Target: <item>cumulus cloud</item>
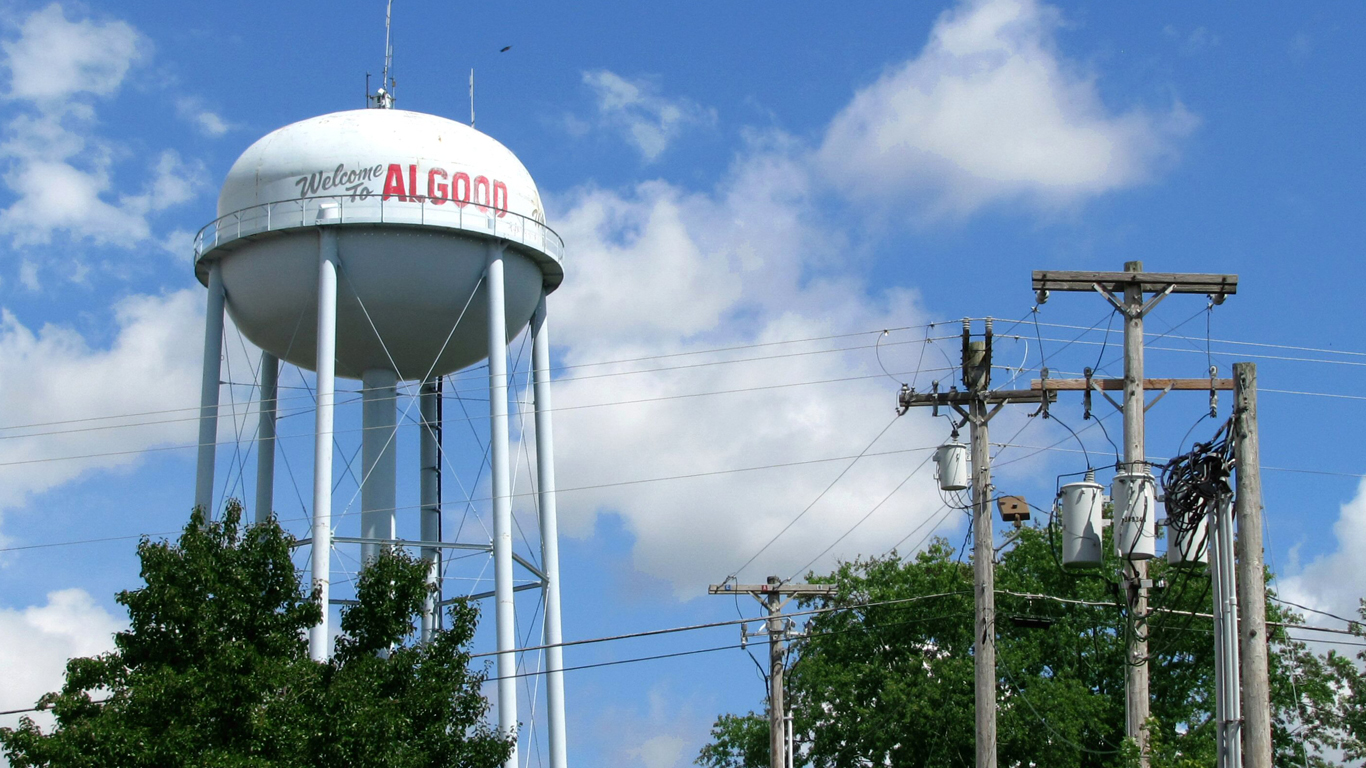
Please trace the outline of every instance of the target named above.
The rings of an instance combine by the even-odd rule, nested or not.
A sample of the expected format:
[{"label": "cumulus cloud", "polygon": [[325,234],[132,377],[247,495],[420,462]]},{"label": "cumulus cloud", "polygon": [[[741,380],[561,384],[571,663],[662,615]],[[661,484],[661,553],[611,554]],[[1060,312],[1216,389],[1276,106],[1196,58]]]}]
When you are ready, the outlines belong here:
[{"label": "cumulus cloud", "polygon": [[[669,98],[660,94],[653,83],[642,79],[630,80],[607,70],[583,72],[583,81],[595,95],[599,121],[601,125],[621,132],[626,141],[638,151],[647,163],[656,160],[687,127],[695,125],[713,125],[716,121],[716,112],[685,98]],[[582,132],[586,126],[576,118],[569,122],[571,132]]]},{"label": "cumulus cloud", "polygon": [[[140,461],[135,451],[162,445],[193,443],[196,430],[192,412],[168,414],[157,419],[144,416],[110,418],[121,414],[138,414],[196,405],[199,382],[199,350],[202,345],[202,292],[188,289],[160,296],[134,296],[117,303],[114,312],[115,335],[107,348],[95,347],[74,329],[50,324],[35,330],[24,325],[9,311],[0,312],[0,368],[7,372],[0,380],[0,423],[8,426],[0,437],[0,509],[17,507],[37,494],[93,471],[126,468]],[[126,452],[82,459],[50,461],[44,459]]]},{"label": "cumulus cloud", "polygon": [[[913,293],[901,290],[872,290],[860,279],[826,279],[818,270],[843,243],[816,225],[810,171],[799,158],[781,148],[757,150],[740,161],[713,193],[690,193],[659,181],[626,191],[580,190],[557,222],[567,241],[575,243],[575,277],[552,297],[556,336],[566,365],[664,355],[689,363],[668,372],[636,373],[641,364],[585,367],[559,381],[556,391],[557,464],[565,486],[586,486],[615,480],[672,476],[840,457],[839,461],[567,493],[560,500],[564,530],[572,536],[589,532],[600,514],[618,514],[635,540],[633,563],[638,570],[670,581],[680,597],[694,597],[706,583],[730,575],[809,505],[892,420],[893,383],[878,371],[870,349],[877,335],[794,344],[786,342],[916,323],[923,316]],[[908,476],[928,452],[896,452],[932,446],[940,436],[923,414],[911,414],[887,430],[871,452],[895,452],[863,460],[742,574],[793,576]],[[883,551],[939,509],[930,470],[922,470],[894,498],[812,567],[829,568],[836,558]],[[758,345],[723,356],[686,357],[702,349]],[[738,357],[759,360],[713,364]]]},{"label": "cumulus cloud", "polygon": [[191,199],[207,188],[202,163],[184,161],[172,151],[159,152],[148,168],[144,191],[137,194],[117,194],[128,183],[114,180],[113,169],[120,150],[95,132],[97,101],[117,94],[131,68],[144,56],[149,44],[129,25],[121,21],[69,20],[61,5],[53,4],[27,17],[17,28],[17,37],[0,42],[3,64],[12,77],[7,97],[13,106],[0,143],[0,178],[17,199],[0,212],[0,233],[8,236],[16,247],[49,243],[57,232],[101,245],[136,246],[152,237],[151,215]]},{"label": "cumulus cloud", "polygon": [[[830,568],[836,559],[881,552],[929,519],[927,531],[959,521],[942,513],[930,470],[922,470],[846,539],[839,538],[903,481],[944,434],[914,412],[875,439],[891,419],[892,382],[881,376],[865,335],[853,350],[782,342],[915,324],[926,319],[914,293],[871,286],[847,258],[849,235],[823,217],[816,191],[834,177],[852,200],[907,192],[927,216],[968,214],[995,200],[1018,199],[1051,207],[1146,181],[1191,120],[1178,105],[1162,116],[1136,110],[1114,115],[1101,103],[1094,82],[1060,57],[1053,43],[1057,12],[1030,0],[978,0],[942,14],[922,52],[861,91],[834,117],[818,149],[781,134],[755,136],[713,191],[696,192],[659,180],[624,190],[580,189],[568,196],[557,226],[575,247],[575,276],[554,297],[556,336],[569,366],[758,344],[764,361],[686,366],[664,373],[631,373],[639,364],[586,367],[558,384],[556,399],[560,470],[569,486],[777,465],[872,451],[826,492],[848,460],[574,492],[561,501],[566,532],[583,535],[604,514],[617,515],[634,538],[634,567],[671,583],[680,598],[698,594],[704,583],[729,575],[762,550],[743,576],[794,575],[833,542],[839,542],[809,567]],[[636,104],[641,92],[606,72],[598,78],[605,104]],[[799,515],[776,546],[765,545]],[[716,357],[676,357],[709,364]]]},{"label": "cumulus cloud", "polygon": [[233,126],[219,114],[204,105],[203,100],[192,97],[185,97],[177,100],[177,114],[192,125],[204,135],[213,138],[217,138],[232,130]]},{"label": "cumulus cloud", "polygon": [[1060,20],[1056,10],[1033,0],[974,0],[941,14],[919,56],[892,68],[856,95],[831,123],[818,154],[823,168],[848,195],[866,202],[907,195],[917,196],[931,215],[967,215],[994,201],[1018,199],[1045,207],[1064,205],[1147,181],[1173,150],[1172,140],[1191,130],[1196,120],[1178,103],[1157,114],[1137,107],[1117,114],[1103,104],[1093,77],[1060,56],[1053,39]]},{"label": "cumulus cloud", "polygon": [[[127,623],[98,606],[90,595],[81,589],[66,589],[47,593],[46,604],[19,609],[0,607],[0,669],[5,670],[5,685],[0,686],[0,708],[6,711],[31,707],[41,695],[59,689],[64,679],[65,664],[69,658],[93,656],[113,649],[113,633],[125,629]],[[48,728],[54,722],[50,713],[29,714],[41,726]],[[16,727],[20,719],[19,715],[0,716],[0,726]]]},{"label": "cumulus cloud", "polygon": [[1284,575],[1279,579],[1280,593],[1287,599],[1344,617],[1354,619],[1359,617],[1360,602],[1366,595],[1366,572],[1360,567],[1360,553],[1366,550],[1366,480],[1362,480],[1352,500],[1341,505],[1338,519],[1333,528],[1336,545],[1335,551],[1316,557],[1294,574]]},{"label": "cumulus cloud", "polygon": [[655,686],[649,690],[644,706],[631,706],[621,703],[612,704],[599,713],[585,726],[592,731],[594,745],[604,760],[604,765],[638,768],[684,768],[691,765],[700,745],[696,743],[699,733],[705,734],[711,721],[708,713],[715,705],[693,696],[686,696],[662,686]]},{"label": "cumulus cloud", "polygon": [[9,97],[47,104],[63,101],[78,94],[110,96],[118,90],[131,66],[150,49],[150,43],[132,27],[123,21],[98,22],[88,19],[70,21],[60,3],[53,3],[29,16],[19,25],[19,38],[0,42],[10,76]]}]

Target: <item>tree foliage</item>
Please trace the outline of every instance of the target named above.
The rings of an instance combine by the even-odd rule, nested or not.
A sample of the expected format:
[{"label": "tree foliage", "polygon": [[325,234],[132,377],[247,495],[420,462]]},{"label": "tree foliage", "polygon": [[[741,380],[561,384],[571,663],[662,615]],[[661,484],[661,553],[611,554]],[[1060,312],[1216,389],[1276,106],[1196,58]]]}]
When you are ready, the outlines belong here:
[{"label": "tree foliage", "polygon": [[[1334,685],[1341,695],[1341,705],[1339,709],[1339,721],[1343,734],[1340,746],[1347,761],[1366,761],[1366,677],[1361,670],[1366,664],[1366,651],[1362,651],[1353,658],[1335,653],[1330,653],[1327,663],[1332,671]],[[1358,638],[1366,637],[1366,627],[1361,623],[1353,623],[1350,629]],[[1359,609],[1360,617],[1366,621],[1366,599],[1363,599]]]},{"label": "tree foliage", "polygon": [[[1170,569],[1163,560],[1152,561],[1151,577],[1167,586],[1156,591],[1151,604],[1160,610],[1136,621],[1122,607],[1122,587],[1111,578],[1118,566],[1111,547],[1104,568],[1085,574],[1064,571],[1056,559],[1057,544],[1047,527],[1022,529],[996,567],[997,619],[993,638],[997,649],[998,759],[1003,766],[1047,765],[1051,768],[1108,768],[1133,764],[1135,752],[1124,736],[1126,652],[1128,634],[1141,631],[1149,637],[1153,767],[1160,768],[1214,764],[1213,621],[1189,614],[1211,612],[1209,579],[1204,569]],[[916,768],[971,765],[975,751],[972,569],[941,539],[909,560],[896,555],[842,564],[833,574],[810,580],[836,584],[837,597],[809,602],[846,609],[817,615],[808,625],[808,638],[796,642],[787,687],[799,745],[797,762],[827,768],[863,765]],[[1272,637],[1271,670],[1276,764],[1328,765],[1315,754],[1339,743],[1332,669],[1326,660],[1276,628]],[[768,764],[766,715],[721,716],[696,762],[709,768],[759,768]],[[1299,620],[1270,602],[1267,616],[1273,623]],[[1021,595],[1048,595],[1072,602]]]},{"label": "tree foliage", "polygon": [[356,605],[345,608],[335,653],[326,664],[310,660],[305,633],[322,616],[318,595],[305,593],[291,559],[292,538],[273,523],[243,527],[241,506],[233,503],[220,521],[210,521],[197,509],[177,542],[143,540],[138,548],[144,585],[116,596],[129,613],[130,629],[115,636],[115,650],[98,657],[71,659],[61,691],[43,696],[37,705],[54,711],[57,727],[45,734],[28,717],[15,729],[0,729],[0,743],[14,767],[190,766],[497,766],[512,749],[484,720],[489,705],[479,692],[485,674],[469,669],[469,645],[478,618],[475,608],[459,602],[450,611],[450,626],[427,643],[416,643],[413,621],[426,593],[424,564],[399,551],[386,551],[358,580]]}]

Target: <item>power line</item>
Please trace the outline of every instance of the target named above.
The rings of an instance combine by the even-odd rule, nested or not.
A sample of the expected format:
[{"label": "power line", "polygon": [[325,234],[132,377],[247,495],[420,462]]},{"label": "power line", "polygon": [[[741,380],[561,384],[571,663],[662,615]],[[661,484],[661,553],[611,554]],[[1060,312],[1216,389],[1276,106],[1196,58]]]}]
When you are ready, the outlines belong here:
[{"label": "power line", "polygon": [[755,553],[743,564],[732,572],[731,577],[735,576],[747,567],[803,517],[839,482],[897,421],[900,415],[896,415],[887,424],[849,464],[821,492],[817,497]]},{"label": "power line", "polygon": [[[1366,357],[1366,352],[1333,349],[1317,347],[1313,347],[1223,339],[1212,339],[1208,341],[1215,343],[1309,352],[1353,356]],[[1084,326],[1055,323],[1040,322],[1043,326],[1073,329],[1080,329]],[[1194,341],[1205,341],[1205,338],[1162,334],[1169,338]],[[1107,333],[1122,333],[1122,330],[1107,331]]]},{"label": "power line", "polygon": [[[697,472],[666,476],[558,488],[557,493],[577,492],[609,488],[716,476],[721,475],[803,466],[862,458],[872,458],[935,450],[936,446],[929,446],[874,452],[867,452],[854,456],[848,455]],[[5,547],[0,547],[0,553],[15,551],[134,539],[144,536],[162,536],[177,533],[178,529],[173,531],[132,534],[123,536],[61,542],[53,542]],[[455,503],[464,504],[492,500],[487,496],[451,500]],[[294,518],[279,518],[279,522],[295,522],[311,520],[311,515]],[[416,509],[418,505],[404,505],[388,510],[376,511],[402,511]],[[529,491],[511,494],[515,497],[535,497],[534,492]]]}]

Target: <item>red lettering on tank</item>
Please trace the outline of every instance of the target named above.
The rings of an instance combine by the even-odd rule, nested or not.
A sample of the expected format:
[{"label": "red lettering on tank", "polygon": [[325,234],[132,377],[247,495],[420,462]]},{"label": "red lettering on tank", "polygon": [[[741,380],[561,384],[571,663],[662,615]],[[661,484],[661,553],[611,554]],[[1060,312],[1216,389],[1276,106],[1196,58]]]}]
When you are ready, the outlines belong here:
[{"label": "red lettering on tank", "polygon": [[382,195],[382,200],[388,200],[391,196],[395,196],[401,201],[407,201],[408,199],[404,184],[403,176],[401,166],[397,164],[389,164]]},{"label": "red lettering on tank", "polygon": [[427,190],[428,198],[436,205],[441,205],[445,203],[449,193],[448,184],[444,181],[437,183],[435,178],[439,175],[443,180],[447,178],[447,173],[444,169],[438,168],[429,169],[428,177]]},{"label": "red lettering on tank", "polygon": [[493,207],[498,210],[497,217],[505,217],[507,213],[508,203],[508,192],[506,184],[500,181],[495,180],[493,184],[492,194],[492,198]]},{"label": "red lettering on tank", "polygon": [[451,193],[452,199],[458,207],[463,208],[470,201],[471,191],[471,181],[469,175],[463,172],[457,172],[452,176],[451,183]]},{"label": "red lettering on tank", "polygon": [[[474,178],[473,183],[473,201],[481,212],[487,212],[489,207],[492,203],[490,189],[490,183],[488,178],[482,175]],[[479,190],[482,185],[484,192],[481,202]]]}]

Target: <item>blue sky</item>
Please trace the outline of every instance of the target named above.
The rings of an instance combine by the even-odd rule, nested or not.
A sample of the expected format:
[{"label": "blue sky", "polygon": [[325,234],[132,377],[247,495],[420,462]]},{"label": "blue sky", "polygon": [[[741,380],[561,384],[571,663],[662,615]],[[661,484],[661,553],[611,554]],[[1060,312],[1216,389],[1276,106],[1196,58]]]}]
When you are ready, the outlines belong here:
[{"label": "blue sky", "polygon": [[[512,4],[484,7],[398,0],[393,11],[398,107],[468,120],[468,70],[475,68],[478,127],[511,148],[531,171],[568,250],[566,283],[550,300],[559,378],[555,391],[567,639],[734,618],[736,603],[704,595],[809,506],[810,512],[738,574],[752,581],[918,544],[930,529],[961,543],[965,520],[942,510],[928,471],[912,472],[947,430],[922,412],[901,418],[839,482],[831,483],[892,419],[891,400],[902,379],[927,387],[954,347],[957,318],[1000,317],[999,366],[1118,372],[1118,334],[1105,339],[1107,308],[1096,295],[1057,295],[1032,314],[1031,269],[1116,269],[1135,258],[1154,271],[1238,272],[1241,292],[1208,314],[1203,297],[1171,297],[1151,319],[1150,375],[1197,376],[1245,359],[1259,364],[1269,555],[1284,593],[1328,611],[1351,612],[1366,584],[1351,555],[1366,543],[1361,381],[1366,345],[1358,337],[1364,112],[1360,7],[1051,4],[1011,0],[964,3],[866,3]],[[378,73],[383,53],[383,3],[148,3],[0,3],[0,99],[0,491],[0,710],[24,706],[57,684],[65,657],[102,651],[122,618],[112,594],[137,582],[136,535],[172,532],[186,519],[193,484],[192,409],[197,401],[204,290],[191,277],[189,238],[213,217],[217,188],[236,156],[267,131],[314,115],[362,106],[365,72]],[[577,765],[689,765],[716,713],[761,706],[762,683],[743,652],[729,651],[569,673],[570,751]],[[1058,475],[1086,465],[1064,430],[1016,412],[994,423],[1001,488],[1046,504]],[[311,459],[306,396],[284,421],[276,511],[297,531]],[[731,629],[572,649],[570,666],[735,643]],[[1207,406],[1204,394],[1172,395],[1150,413],[1149,455],[1169,457]],[[479,430],[452,423],[452,465],[479,498]],[[250,459],[234,470],[237,421],[222,420],[219,495],[252,487]],[[225,378],[249,384],[255,353],[230,330]],[[1097,428],[1080,435],[1098,467],[1111,448]],[[474,370],[455,384],[477,413],[481,372]],[[1064,400],[1056,413],[1073,428],[1084,426],[1078,401]],[[224,402],[242,403],[248,386],[224,388]],[[531,736],[522,755],[536,765],[540,755]],[[416,462],[413,434],[398,459]]]}]

